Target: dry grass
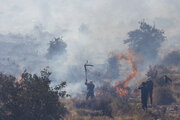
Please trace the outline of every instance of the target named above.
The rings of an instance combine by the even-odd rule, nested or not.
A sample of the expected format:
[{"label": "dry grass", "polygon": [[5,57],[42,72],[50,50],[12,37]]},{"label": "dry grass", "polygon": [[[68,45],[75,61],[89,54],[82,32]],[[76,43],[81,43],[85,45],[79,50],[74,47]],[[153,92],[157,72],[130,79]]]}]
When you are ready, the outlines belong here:
[{"label": "dry grass", "polygon": [[[66,115],[65,120],[145,120],[143,119],[149,120],[153,120],[153,115],[151,115],[152,113],[144,111],[141,109],[141,105],[139,104],[133,104],[135,103],[130,104],[123,102],[120,99],[118,102],[118,99],[113,99],[112,103],[111,104],[112,113],[113,117],[109,117],[109,116],[103,114],[101,110],[93,110],[90,108],[78,108],[74,105],[78,103],[73,103],[78,100],[70,99],[64,99],[63,102],[64,102],[66,106],[69,111],[70,112]],[[84,100],[80,100],[78,101],[82,101]],[[96,102],[95,100],[94,102]]]},{"label": "dry grass", "polygon": [[[180,116],[180,68],[172,68],[170,69],[166,69],[164,72],[162,68],[160,71],[161,72],[159,77],[161,77],[164,73],[168,72],[168,76],[173,80],[173,82],[171,86],[162,87],[155,86],[154,91],[154,102],[160,101],[164,99],[168,99],[171,98],[175,99],[175,101],[171,100],[169,105],[155,105],[151,107],[149,107],[147,111],[142,110],[139,95],[140,97],[140,91],[137,91],[133,93],[132,94],[128,99],[124,101],[123,99],[116,97],[111,96],[107,97],[105,101],[100,99],[99,98],[94,100],[90,101],[87,102],[82,99],[64,99],[63,101],[65,104],[69,112],[66,116],[64,120],[179,120]],[[102,109],[100,108],[107,109],[111,109],[111,111],[112,117],[102,113]],[[107,107],[102,107],[102,106],[106,106]],[[135,97],[132,96],[137,96]]]}]

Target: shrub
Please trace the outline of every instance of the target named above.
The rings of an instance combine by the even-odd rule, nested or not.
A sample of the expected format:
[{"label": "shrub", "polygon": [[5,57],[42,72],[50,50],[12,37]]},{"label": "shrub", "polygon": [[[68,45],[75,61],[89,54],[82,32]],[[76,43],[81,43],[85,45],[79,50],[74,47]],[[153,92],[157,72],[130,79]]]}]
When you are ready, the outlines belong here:
[{"label": "shrub", "polygon": [[0,111],[0,120],[57,120],[62,119],[66,112],[66,110],[64,106],[59,100],[59,98],[64,97],[66,96],[66,92],[61,89],[66,86],[65,82],[63,82],[54,89],[49,86],[51,82],[49,79],[49,77],[51,73],[46,70],[48,69],[43,69],[45,70],[41,71],[41,76],[37,76],[36,74],[33,75],[25,71],[22,75],[22,79],[17,82],[16,81],[15,77],[2,74],[0,74],[0,104],[1,102]]},{"label": "shrub", "polygon": [[162,87],[158,87],[154,89],[154,103],[158,105],[169,105],[176,101],[173,95],[173,93],[170,87],[164,86]]},{"label": "shrub", "polygon": [[48,52],[46,55],[46,56],[48,59],[52,59],[54,57],[59,56],[66,52],[66,50],[67,44],[61,39],[63,38],[55,38],[54,40],[50,41],[49,45]]},{"label": "shrub", "polygon": [[112,101],[111,107],[113,112],[113,115],[120,115],[129,114],[130,113],[131,115],[132,106],[126,101],[121,98],[114,98]]}]

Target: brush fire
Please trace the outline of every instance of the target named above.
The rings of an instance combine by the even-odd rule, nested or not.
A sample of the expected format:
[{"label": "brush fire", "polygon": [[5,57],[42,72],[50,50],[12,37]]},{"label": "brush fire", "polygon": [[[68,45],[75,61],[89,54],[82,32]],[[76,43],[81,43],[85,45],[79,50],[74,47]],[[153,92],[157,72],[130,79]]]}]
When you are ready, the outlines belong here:
[{"label": "brush fire", "polygon": [[[111,55],[119,61],[119,62],[123,60],[128,64],[124,65],[130,67],[130,71],[126,76],[124,79],[117,79],[111,80],[114,78],[103,78],[105,79],[103,84],[98,84],[96,87],[95,91],[96,95],[95,94],[95,99],[93,99],[94,95],[94,87],[91,93],[91,87],[87,88],[88,92],[87,95],[88,97],[88,94],[92,94],[90,99],[74,101],[76,107],[81,109],[83,108],[84,109],[101,110],[100,112],[96,113],[89,113],[93,115],[94,114],[99,114],[99,116],[106,115],[111,117],[113,112],[109,110],[114,109],[118,111],[118,110],[127,113],[131,114],[131,109],[134,109],[138,111],[139,106],[140,104],[137,105],[138,101],[139,103],[140,101],[136,99],[141,97],[141,101],[142,109],[140,109],[145,111],[148,109],[152,110],[150,111],[154,111],[154,108],[149,108],[146,106],[148,105],[152,107],[152,98],[153,82],[155,82],[155,84],[163,84],[168,87],[166,88],[170,88],[166,82],[167,81],[172,82],[172,80],[166,76],[161,78],[161,82],[164,81],[164,83],[156,83],[157,77],[157,71],[162,72],[163,72],[164,68],[160,68],[163,66],[154,66],[153,70],[150,66],[150,70],[146,72],[150,74],[148,74],[146,82],[142,82],[142,84],[137,88],[133,89],[129,87],[129,83],[133,81],[137,75],[138,73],[137,63],[138,61],[136,60],[142,60],[142,58],[131,50],[126,51],[128,52],[123,53],[119,53],[111,52]],[[139,88],[141,92],[141,96],[139,96],[137,92],[138,90]],[[115,108],[112,108],[114,102],[116,103]],[[162,109],[158,107],[159,111]],[[86,81],[87,79],[87,73],[86,74]],[[148,113],[151,114],[157,114],[155,113]],[[133,108],[128,108],[130,106]],[[177,112],[174,114],[177,115]],[[173,101],[173,97],[171,100]],[[134,106],[131,105],[135,105],[135,109]],[[157,94],[159,93],[154,93]],[[148,103],[149,100],[149,105]],[[87,72],[87,68],[86,71]]]},{"label": "brush fire", "polygon": [[135,78],[136,75],[138,71],[135,60],[134,57],[135,59],[135,53],[131,50],[130,50],[127,52],[127,54],[118,53],[120,54],[115,53],[111,53],[115,56],[120,60],[124,59],[125,60],[131,65],[131,71],[129,75],[125,78],[125,80],[116,81],[115,85],[117,94],[125,96],[128,94],[128,90],[126,88],[128,87],[128,83]]},{"label": "brush fire", "polygon": [[[129,50],[125,53],[117,53],[111,52],[110,54],[114,57],[120,61],[123,60],[127,61],[128,64],[127,65],[131,67],[131,68],[130,72],[124,80],[117,79],[114,84],[113,86],[108,85],[102,86],[100,85],[98,88],[98,92],[96,94],[97,96],[101,96],[103,95],[116,93],[118,95],[122,97],[125,97],[129,95],[130,89],[128,86],[129,82],[135,78],[138,72],[137,66],[136,65],[135,56],[139,56],[135,54],[132,50]],[[111,81],[110,79],[109,81]],[[111,84],[110,82],[109,84]]]},{"label": "brush fire", "polygon": [[116,93],[121,96],[127,96],[128,92],[129,91],[123,88],[120,88],[116,87]]},{"label": "brush fire", "polygon": [[[23,0],[16,2],[4,0],[0,5],[0,14],[1,18],[0,23],[0,112],[0,120],[180,120],[180,36],[180,8],[178,4],[180,0],[167,0],[153,1],[137,0],[136,2],[125,0],[95,0],[91,1],[85,0],[79,0],[75,2],[66,0],[43,1],[35,2],[35,0],[29,0],[29,2],[22,2]],[[146,19],[151,23],[155,23],[159,25],[148,24]],[[138,19],[141,21],[134,21]]]}]

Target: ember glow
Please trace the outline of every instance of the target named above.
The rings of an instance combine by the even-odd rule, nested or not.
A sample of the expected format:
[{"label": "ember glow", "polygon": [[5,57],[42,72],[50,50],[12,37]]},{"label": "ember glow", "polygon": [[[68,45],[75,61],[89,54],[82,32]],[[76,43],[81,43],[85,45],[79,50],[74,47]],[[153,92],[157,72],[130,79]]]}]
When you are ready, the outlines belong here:
[{"label": "ember glow", "polygon": [[18,78],[17,82],[20,83],[21,83],[22,79],[22,78],[21,74]]},{"label": "ember glow", "polygon": [[123,88],[116,87],[116,93],[121,96],[127,96],[128,92],[128,90]]}]

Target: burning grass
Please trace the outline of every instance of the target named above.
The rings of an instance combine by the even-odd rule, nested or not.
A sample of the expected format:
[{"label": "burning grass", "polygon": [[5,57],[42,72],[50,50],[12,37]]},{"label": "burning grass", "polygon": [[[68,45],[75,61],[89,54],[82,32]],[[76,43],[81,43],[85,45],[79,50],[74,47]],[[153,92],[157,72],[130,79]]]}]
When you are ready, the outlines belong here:
[{"label": "burning grass", "polygon": [[[133,90],[129,88],[124,86],[123,82],[119,82],[119,84],[114,86],[109,85],[111,84],[106,84],[99,87],[96,91],[96,97],[87,101],[86,101],[82,99],[71,99],[72,103],[73,103],[71,108],[73,115],[72,114],[68,114],[65,119],[68,120],[146,120],[144,119],[151,120],[159,119],[168,120],[178,120],[179,116],[178,117],[179,113],[180,104],[180,100],[177,95],[178,94],[174,95],[176,89],[177,90],[178,85],[180,80],[180,73],[174,72],[167,68],[165,70],[163,66],[159,66],[159,75],[154,81],[155,86],[154,91],[154,101],[157,105],[154,104],[153,106],[149,107],[147,111],[142,110],[140,100],[140,91],[138,90]],[[158,80],[160,79],[162,75],[167,72],[168,70],[169,72],[168,76],[169,76],[174,80],[172,85],[166,86],[158,86],[159,82]],[[169,104],[163,103],[163,99],[166,102]],[[159,102],[164,104],[163,105],[158,103],[155,102]],[[168,102],[167,99],[172,101]]]},{"label": "burning grass", "polygon": [[131,71],[129,75],[123,80],[117,81],[115,84],[115,86],[118,86],[119,84],[123,84],[124,88],[126,88],[127,87],[129,82],[135,77],[138,71],[136,64],[135,57],[135,56],[139,56],[137,55],[131,50],[130,50],[126,53],[128,54],[116,53],[112,53],[114,52],[110,53],[117,58],[119,60],[126,60],[131,66]]}]

